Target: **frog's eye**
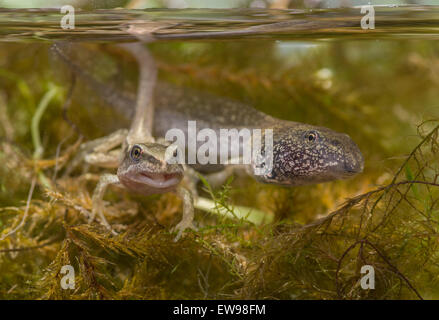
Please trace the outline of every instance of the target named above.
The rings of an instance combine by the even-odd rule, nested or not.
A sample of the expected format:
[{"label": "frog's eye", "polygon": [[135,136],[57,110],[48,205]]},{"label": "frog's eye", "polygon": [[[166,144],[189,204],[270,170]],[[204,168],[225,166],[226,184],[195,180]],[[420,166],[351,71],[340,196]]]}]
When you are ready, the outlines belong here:
[{"label": "frog's eye", "polygon": [[317,132],[317,131],[312,130],[307,132],[306,133],[304,137],[307,142],[313,142],[317,141],[317,140],[319,136]]},{"label": "frog's eye", "polygon": [[134,145],[131,150],[130,152],[130,156],[133,161],[138,161],[140,158],[142,154],[142,148],[138,145]]}]

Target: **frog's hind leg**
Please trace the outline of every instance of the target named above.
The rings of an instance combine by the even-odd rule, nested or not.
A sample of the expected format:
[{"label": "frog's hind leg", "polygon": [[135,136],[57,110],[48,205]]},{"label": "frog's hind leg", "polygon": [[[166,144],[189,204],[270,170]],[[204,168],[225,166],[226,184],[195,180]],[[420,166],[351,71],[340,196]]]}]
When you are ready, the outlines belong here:
[{"label": "frog's hind leg", "polygon": [[177,187],[177,195],[182,198],[183,202],[183,215],[181,221],[172,229],[178,233],[174,241],[178,241],[181,237],[183,233],[186,229],[190,229],[197,230],[193,223],[194,215],[194,203],[192,193],[187,189],[183,187]]},{"label": "frog's hind leg", "polygon": [[[82,144],[78,153],[73,159],[71,163],[67,168],[64,175],[67,176],[77,167],[83,162],[94,165],[107,168],[116,168],[120,162],[121,149],[125,141],[128,131],[127,129],[121,129],[105,137],[99,138]],[[121,148],[116,148],[120,146]]]},{"label": "frog's hind leg", "polygon": [[127,138],[128,145],[141,142],[153,142],[152,132],[154,116],[154,92],[157,76],[157,68],[154,59],[147,48],[141,43],[120,44],[119,46],[130,52],[135,58],[139,67],[139,75],[135,113]]}]

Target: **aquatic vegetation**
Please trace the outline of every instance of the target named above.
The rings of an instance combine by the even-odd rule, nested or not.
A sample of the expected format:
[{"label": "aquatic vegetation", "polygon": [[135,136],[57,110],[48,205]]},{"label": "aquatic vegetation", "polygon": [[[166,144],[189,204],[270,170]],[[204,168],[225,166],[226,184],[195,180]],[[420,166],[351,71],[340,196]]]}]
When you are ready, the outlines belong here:
[{"label": "aquatic vegetation", "polygon": [[[0,298],[87,299],[197,299],[216,298],[351,299],[438,298],[439,156],[439,117],[437,105],[437,44],[426,42],[382,42],[379,47],[369,42],[339,42],[323,45],[287,59],[279,54],[276,43],[236,42],[154,44],[152,50],[159,64],[161,79],[249,102],[257,108],[280,118],[322,125],[348,133],[359,145],[366,159],[365,172],[351,180],[291,189],[258,184],[246,177],[236,177],[219,190],[200,184],[201,194],[212,196],[218,205],[233,211],[233,205],[252,206],[274,216],[274,223],[255,225],[248,221],[197,211],[196,216],[199,231],[189,233],[178,243],[168,229],[180,220],[180,200],[172,194],[142,197],[112,189],[107,195],[106,217],[119,234],[114,236],[96,222],[88,223],[92,191],[102,170],[87,168],[65,175],[66,166],[83,140],[101,136],[127,124],[126,120],[109,108],[82,83],[76,80],[48,53],[48,45],[1,44],[0,56],[0,240]],[[108,83],[131,90],[136,71],[130,58],[103,44],[91,64],[93,73]],[[361,265],[373,265],[376,275],[376,290],[364,290],[360,288]],[[72,265],[76,272],[75,290],[63,290],[60,286],[62,265]],[[33,63],[23,57],[34,56]]]}]

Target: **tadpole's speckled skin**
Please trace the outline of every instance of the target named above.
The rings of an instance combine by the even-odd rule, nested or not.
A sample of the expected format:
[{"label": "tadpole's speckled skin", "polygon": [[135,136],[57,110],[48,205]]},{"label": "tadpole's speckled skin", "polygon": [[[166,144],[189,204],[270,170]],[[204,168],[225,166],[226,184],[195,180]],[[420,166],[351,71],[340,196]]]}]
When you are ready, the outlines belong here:
[{"label": "tadpole's speckled skin", "polygon": [[[241,128],[256,129],[273,129],[273,169],[270,175],[262,176],[254,176],[259,182],[286,185],[300,185],[317,183],[346,178],[363,171],[364,160],[360,150],[353,140],[346,134],[336,132],[330,129],[301,123],[277,119],[256,110],[246,104],[208,94],[163,83],[159,83],[156,88],[155,101],[156,105],[154,123],[154,136],[163,137],[170,128],[178,128],[187,134],[188,120],[197,120],[197,131],[207,127],[216,131],[219,138],[219,129]],[[223,166],[217,165],[195,165],[196,169],[202,171],[217,171]],[[316,141],[308,141],[309,132],[316,135]],[[252,173],[252,169],[248,170]]]},{"label": "tadpole's speckled skin", "polygon": [[[364,160],[362,155],[358,147],[348,135],[336,132],[327,128],[308,125],[304,124],[278,120],[273,126],[274,133],[273,156],[273,169],[270,174],[263,176],[254,176],[257,181],[267,183],[294,186],[324,182],[347,178],[363,170]],[[308,138],[311,133],[316,136],[315,140],[311,142]]]}]

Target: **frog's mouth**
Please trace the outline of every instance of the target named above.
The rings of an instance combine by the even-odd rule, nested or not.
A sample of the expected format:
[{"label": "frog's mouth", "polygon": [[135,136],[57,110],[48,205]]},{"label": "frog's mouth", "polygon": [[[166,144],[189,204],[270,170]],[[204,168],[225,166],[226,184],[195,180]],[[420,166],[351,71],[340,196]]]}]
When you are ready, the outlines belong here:
[{"label": "frog's mouth", "polygon": [[182,173],[160,173],[144,172],[140,172],[136,178],[137,182],[159,189],[163,189],[171,187],[177,185],[181,181],[182,177]]}]

